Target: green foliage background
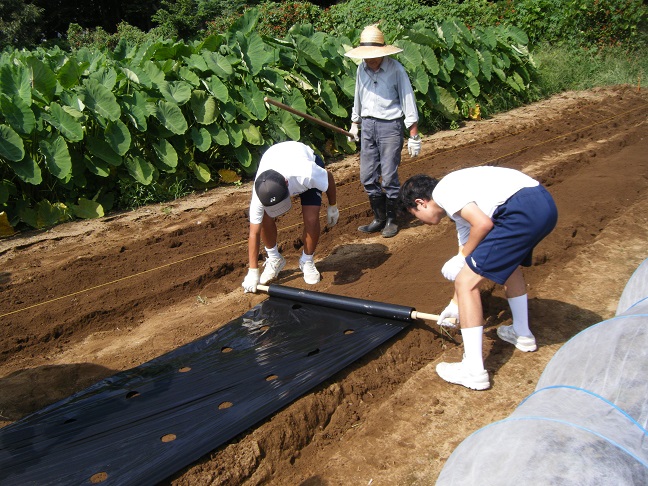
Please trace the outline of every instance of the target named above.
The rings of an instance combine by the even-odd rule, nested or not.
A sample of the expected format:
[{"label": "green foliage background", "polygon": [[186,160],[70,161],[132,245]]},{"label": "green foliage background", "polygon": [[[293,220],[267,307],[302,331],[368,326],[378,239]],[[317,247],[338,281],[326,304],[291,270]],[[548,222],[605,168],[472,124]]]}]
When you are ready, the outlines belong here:
[{"label": "green foliage background", "polygon": [[[587,58],[613,45],[645,53],[646,6],[635,0],[522,0],[494,2],[471,0],[460,3],[442,0],[429,5],[412,0],[352,0],[324,9],[306,2],[263,2],[253,9],[242,3],[204,0],[163,0],[151,21],[157,26],[145,31],[121,21],[113,33],[72,23],[64,40],[48,41],[31,50],[11,48],[10,43],[28,46],[35,38],[25,34],[43,12],[37,8],[19,10],[22,0],[9,0],[0,7],[1,44],[6,46],[0,57],[0,210],[13,226],[47,227],[73,217],[88,218],[100,216],[109,210],[164,200],[233,180],[234,172],[246,177],[254,173],[261,153],[271,144],[288,139],[300,140],[331,157],[358,149],[342,137],[263,102],[266,95],[336,125],[348,127],[357,65],[343,54],[357,44],[362,27],[378,21],[388,41],[404,49],[397,57],[404,64],[414,87],[424,132],[456,126],[479,103],[483,116],[547,96],[547,84],[538,83],[538,70],[529,51],[539,46],[555,55],[541,60],[559,66],[566,45]],[[568,87],[558,73],[550,82],[552,90]]]}]

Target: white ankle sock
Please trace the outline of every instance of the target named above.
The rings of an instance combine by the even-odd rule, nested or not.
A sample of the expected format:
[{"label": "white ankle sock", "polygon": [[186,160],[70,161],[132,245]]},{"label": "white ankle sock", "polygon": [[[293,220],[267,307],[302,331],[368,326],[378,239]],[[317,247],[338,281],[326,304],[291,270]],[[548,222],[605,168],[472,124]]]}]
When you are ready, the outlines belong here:
[{"label": "white ankle sock", "polygon": [[308,261],[313,261],[313,259],[314,255],[308,255],[303,252],[301,257],[300,258],[300,263],[304,263]]},{"label": "white ankle sock", "polygon": [[268,258],[273,259],[277,259],[281,257],[277,246],[276,244],[273,248],[269,248],[265,247],[266,252],[268,256]]},{"label": "white ankle sock", "polygon": [[524,295],[507,299],[511,310],[513,321],[513,329],[518,336],[532,337],[532,334],[529,328],[528,317],[528,301],[527,294]]},{"label": "white ankle sock", "polygon": [[483,326],[478,327],[468,328],[462,328],[461,332],[463,340],[464,352],[464,357],[463,361],[471,372],[479,372],[484,370],[482,353],[483,335]]}]

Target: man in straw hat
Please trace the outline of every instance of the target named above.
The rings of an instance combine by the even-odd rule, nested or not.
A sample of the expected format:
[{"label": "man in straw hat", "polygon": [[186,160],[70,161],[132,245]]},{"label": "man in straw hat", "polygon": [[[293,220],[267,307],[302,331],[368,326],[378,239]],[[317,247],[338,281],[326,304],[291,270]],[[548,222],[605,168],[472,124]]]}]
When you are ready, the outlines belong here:
[{"label": "man in straw hat", "polygon": [[[291,196],[300,195],[304,225],[303,230],[303,251],[299,264],[306,284],[317,284],[321,277],[312,259],[320,236],[320,222],[319,217],[322,200],[322,192],[326,192],[328,201],[327,216],[327,225],[332,226],[338,222],[339,213],[336,203],[336,185],[332,173],[324,168],[324,161],[307,145],[294,141],[286,141],[274,145],[265,152],[260,161],[253,189],[249,213],[250,223],[248,244],[249,270],[242,284],[245,292],[256,292],[258,283],[264,285],[277,278],[287,261],[279,252],[277,244],[277,229],[275,218],[287,212],[291,206]],[[263,240],[268,257],[264,264],[264,271],[259,275],[258,260],[261,240]]]},{"label": "man in straw hat", "polygon": [[[355,88],[354,104],[352,110],[350,131],[354,136],[348,140],[361,141],[360,162],[360,179],[369,198],[374,217],[370,223],[359,227],[359,231],[367,233],[382,231],[382,237],[393,237],[399,232],[395,218],[400,185],[397,171],[401,161],[401,153],[404,139],[403,125],[409,130],[408,151],[411,157],[419,155],[421,147],[420,136],[418,132],[418,114],[413,89],[404,67],[396,60],[387,56],[403,51],[392,45],[386,45],[383,34],[375,25],[365,27],[361,34],[359,46],[347,52],[345,56],[364,60],[358,67]],[[358,135],[361,126],[362,134]]]}]

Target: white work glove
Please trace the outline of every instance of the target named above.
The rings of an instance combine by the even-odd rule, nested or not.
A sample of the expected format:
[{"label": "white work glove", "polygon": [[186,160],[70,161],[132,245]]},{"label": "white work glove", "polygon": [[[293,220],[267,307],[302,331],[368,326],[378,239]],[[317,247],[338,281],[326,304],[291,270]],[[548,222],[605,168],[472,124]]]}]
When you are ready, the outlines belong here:
[{"label": "white work glove", "polygon": [[256,293],[257,289],[257,285],[259,284],[260,279],[259,268],[254,269],[250,268],[242,284],[245,293]]},{"label": "white work glove", "polygon": [[[439,316],[438,325],[445,327],[456,328],[459,321],[459,310],[457,304],[451,300],[447,307],[443,310]],[[448,320],[454,318],[455,321]]]},{"label": "white work glove", "polygon": [[339,211],[337,207],[337,205],[329,205],[327,209],[327,223],[329,226],[333,226],[338,223],[339,215]]},{"label": "white work glove", "polygon": [[462,254],[457,254],[449,260],[444,264],[441,271],[444,277],[449,280],[454,281],[461,270],[465,264],[465,258]]},{"label": "white work glove", "polygon": [[418,156],[421,150],[421,143],[420,136],[416,135],[417,138],[412,138],[410,137],[408,141],[408,152],[411,157],[415,157]]},{"label": "white work glove", "polygon": [[355,122],[351,124],[351,127],[349,131],[352,135],[352,137],[347,137],[348,141],[351,142],[356,142],[360,141],[360,139],[358,135],[359,131],[359,124]]}]

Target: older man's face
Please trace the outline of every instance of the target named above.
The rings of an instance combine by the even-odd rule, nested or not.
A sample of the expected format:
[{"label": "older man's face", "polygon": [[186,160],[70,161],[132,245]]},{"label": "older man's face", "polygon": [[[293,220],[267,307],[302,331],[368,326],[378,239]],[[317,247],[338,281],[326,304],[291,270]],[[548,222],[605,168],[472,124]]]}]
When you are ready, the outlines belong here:
[{"label": "older man's face", "polygon": [[364,61],[369,68],[374,71],[376,71],[379,69],[384,57],[377,57],[379,58],[375,58],[365,59]]}]

